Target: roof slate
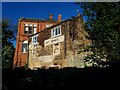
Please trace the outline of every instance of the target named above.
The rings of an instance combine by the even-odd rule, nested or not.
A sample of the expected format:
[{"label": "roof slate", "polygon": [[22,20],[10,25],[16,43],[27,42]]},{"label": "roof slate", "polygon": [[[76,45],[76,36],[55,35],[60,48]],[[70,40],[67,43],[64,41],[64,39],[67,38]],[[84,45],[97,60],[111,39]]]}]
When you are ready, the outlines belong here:
[{"label": "roof slate", "polygon": [[17,21],[30,22],[59,22],[57,20],[51,19],[50,18],[46,19],[34,18],[26,18],[22,17]]}]

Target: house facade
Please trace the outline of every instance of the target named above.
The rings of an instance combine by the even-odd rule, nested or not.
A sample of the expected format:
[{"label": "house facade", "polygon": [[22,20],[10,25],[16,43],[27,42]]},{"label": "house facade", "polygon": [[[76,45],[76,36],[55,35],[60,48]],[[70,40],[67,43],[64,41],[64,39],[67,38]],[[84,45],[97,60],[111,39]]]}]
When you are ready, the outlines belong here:
[{"label": "house facade", "polygon": [[40,68],[59,67],[57,68],[72,67],[83,68],[84,66],[84,60],[83,60],[85,57],[89,52],[84,51],[84,48],[92,42],[85,38],[88,35],[86,31],[85,33],[84,27],[83,29],[82,26],[84,22],[82,17],[80,16],[82,15],[77,15],[79,16],[73,17],[70,19],[68,19],[50,27],[45,29],[44,30],[30,36],[29,37],[29,48],[28,59],[29,57],[28,63],[28,67],[32,69],[36,68]]},{"label": "house facade", "polygon": [[18,21],[18,29],[16,41],[16,47],[14,57],[13,68],[16,67],[21,67],[26,65],[28,61],[28,36],[29,36],[36,33],[41,31],[44,30],[44,29],[56,24],[60,22],[61,22],[61,15],[58,15],[58,20],[54,20],[53,17],[53,16],[54,15],[50,14],[48,19],[44,19],[30,18],[20,18]]}]

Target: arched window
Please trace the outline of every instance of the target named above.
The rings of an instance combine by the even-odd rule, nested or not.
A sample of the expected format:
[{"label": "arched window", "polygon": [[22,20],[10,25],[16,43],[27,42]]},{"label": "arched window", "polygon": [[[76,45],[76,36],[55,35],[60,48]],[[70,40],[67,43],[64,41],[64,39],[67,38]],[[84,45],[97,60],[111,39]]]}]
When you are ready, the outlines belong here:
[{"label": "arched window", "polygon": [[22,53],[27,53],[28,49],[28,41],[26,39],[24,42],[23,40],[22,47]]}]

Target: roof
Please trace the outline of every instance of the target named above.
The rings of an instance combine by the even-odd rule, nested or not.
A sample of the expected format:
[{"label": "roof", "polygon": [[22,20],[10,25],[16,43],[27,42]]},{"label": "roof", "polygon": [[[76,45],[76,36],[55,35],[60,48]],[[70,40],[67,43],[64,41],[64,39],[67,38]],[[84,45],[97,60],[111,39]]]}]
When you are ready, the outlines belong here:
[{"label": "roof", "polygon": [[61,22],[57,24],[50,27],[46,28],[45,29],[41,31],[36,33],[29,36],[27,37],[31,37],[40,33],[40,32],[44,32],[42,31],[47,30],[55,27],[63,23],[64,22],[68,21],[69,19],[66,20]]},{"label": "roof", "polygon": [[63,21],[50,27],[46,28],[45,29],[41,31],[36,33],[29,36],[27,37],[31,37],[40,33],[40,32],[44,32],[42,31],[47,30],[55,27],[61,24],[71,20],[74,18],[79,18],[80,17],[81,19],[81,16],[75,16],[77,17],[73,17],[69,19]]},{"label": "roof", "polygon": [[46,21],[51,22],[59,22],[57,20],[51,19],[49,18],[42,21],[48,22]]},{"label": "roof", "polygon": [[46,19],[34,18],[26,18],[22,17],[17,21],[30,22],[59,22],[57,20],[51,19],[50,18]]}]

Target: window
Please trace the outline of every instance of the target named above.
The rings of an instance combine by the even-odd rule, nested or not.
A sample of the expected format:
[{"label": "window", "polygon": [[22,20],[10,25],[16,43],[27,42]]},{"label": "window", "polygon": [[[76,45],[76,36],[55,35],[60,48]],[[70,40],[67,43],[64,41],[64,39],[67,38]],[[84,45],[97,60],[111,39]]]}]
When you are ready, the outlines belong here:
[{"label": "window", "polygon": [[60,43],[56,43],[58,44],[54,44],[53,47],[53,55],[57,55],[60,54]]},{"label": "window", "polygon": [[29,31],[29,34],[32,34],[32,26],[29,26],[29,30],[28,28]]},{"label": "window", "polygon": [[58,35],[57,31],[58,32],[57,28],[56,27],[55,30],[55,35]]},{"label": "window", "polygon": [[29,24],[25,24],[24,33],[25,34],[30,34],[34,33],[35,34],[37,29],[37,25],[36,24],[32,25],[32,24],[27,25]]},{"label": "window", "polygon": [[34,23],[34,27],[37,27],[36,23],[35,25]]},{"label": "window", "polygon": [[36,44],[38,41],[38,36],[36,35],[37,36],[33,36],[32,39],[32,43]]},{"label": "window", "polygon": [[24,30],[24,34],[28,34],[29,28],[28,24],[25,24]]},{"label": "window", "polygon": [[60,34],[60,27],[58,27],[57,32],[57,34]]},{"label": "window", "polygon": [[33,29],[34,31],[34,35],[37,31],[37,28],[35,27]]},{"label": "window", "polygon": [[22,53],[27,53],[28,49],[28,41],[23,41],[22,46]]},{"label": "window", "polygon": [[34,35],[37,31],[37,25],[35,23],[33,29]]},{"label": "window", "polygon": [[28,32],[28,26],[25,26],[24,34],[27,34]]},{"label": "window", "polygon": [[52,26],[52,24],[46,24],[45,27],[47,28]]},{"label": "window", "polygon": [[52,37],[56,36],[61,35],[61,27],[59,26],[60,27],[56,27],[52,30],[51,31],[51,35]]}]

